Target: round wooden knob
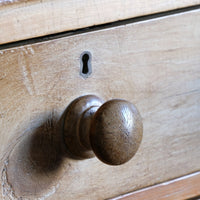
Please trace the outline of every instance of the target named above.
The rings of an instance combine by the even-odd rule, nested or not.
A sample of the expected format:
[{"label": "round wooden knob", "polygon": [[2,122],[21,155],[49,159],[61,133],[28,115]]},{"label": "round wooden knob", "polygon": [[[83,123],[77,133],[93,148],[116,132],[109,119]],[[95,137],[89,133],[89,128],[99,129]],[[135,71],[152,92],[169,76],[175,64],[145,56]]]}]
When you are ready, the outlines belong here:
[{"label": "round wooden knob", "polygon": [[94,156],[94,154],[102,161],[107,164],[114,165],[119,165],[124,163],[130,160],[134,156],[138,149],[142,139],[143,127],[141,117],[138,111],[135,106],[131,103],[125,100],[117,99],[110,100],[105,103],[97,97],[92,95],[88,95],[79,98],[73,101],[67,108],[64,123],[64,137],[66,146],[70,153],[79,158],[89,158]]}]

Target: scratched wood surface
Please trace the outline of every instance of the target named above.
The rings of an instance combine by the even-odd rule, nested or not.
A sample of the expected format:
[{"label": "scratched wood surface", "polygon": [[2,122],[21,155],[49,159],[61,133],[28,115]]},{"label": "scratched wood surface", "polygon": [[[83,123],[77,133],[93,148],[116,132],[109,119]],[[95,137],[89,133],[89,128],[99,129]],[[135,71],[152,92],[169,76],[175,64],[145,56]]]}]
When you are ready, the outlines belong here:
[{"label": "scratched wood surface", "polygon": [[200,0],[151,0],[125,0],[127,1],[119,0],[109,0],[105,1],[99,0],[85,0],[83,1],[77,0],[9,0],[0,0],[0,44],[41,36],[87,27],[121,20],[160,12],[200,4]]},{"label": "scratched wood surface", "polygon": [[151,200],[172,200],[170,199],[176,200],[185,199],[189,199],[193,198],[193,200],[197,200],[200,199],[200,171],[195,173],[165,182],[157,185],[146,188],[127,194],[111,199],[112,200],[142,200],[146,199]]},{"label": "scratched wood surface", "polygon": [[[200,10],[188,12],[97,31],[14,48],[0,51],[0,154],[1,186],[0,199],[16,199],[20,198],[58,200],[71,199],[104,199],[113,197],[200,170],[200,55]],[[143,120],[144,132],[142,143],[134,158],[126,164],[116,167],[105,165],[95,158],[87,160],[73,160],[66,155],[61,134],[60,118],[66,107],[71,101],[80,96],[88,94],[94,94],[106,100],[114,98],[123,98],[135,104],[140,112]],[[80,55],[87,50],[92,53],[92,75],[85,79],[80,76]]]}]

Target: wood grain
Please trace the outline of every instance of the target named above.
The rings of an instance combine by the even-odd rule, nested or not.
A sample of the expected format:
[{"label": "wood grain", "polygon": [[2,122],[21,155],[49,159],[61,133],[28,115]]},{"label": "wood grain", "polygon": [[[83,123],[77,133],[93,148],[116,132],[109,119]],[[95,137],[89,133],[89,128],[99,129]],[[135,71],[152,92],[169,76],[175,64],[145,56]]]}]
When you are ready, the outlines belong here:
[{"label": "wood grain", "polygon": [[163,183],[153,186],[128,194],[112,199],[113,200],[142,200],[146,199],[151,200],[169,200],[173,199],[174,200],[183,199],[187,199],[195,197],[200,195],[200,172],[198,172],[179,178]]},{"label": "wood grain", "polygon": [[[188,174],[200,170],[200,67],[200,10],[193,11],[174,15],[97,31],[15,48],[0,51],[0,150],[1,188],[0,199],[25,197],[30,199],[45,198],[49,200],[76,199],[104,199],[113,197]],[[80,95],[94,94],[105,100],[116,98],[126,99],[136,105],[142,117],[144,129],[142,142],[136,155],[126,164],[119,166],[107,166],[95,158],[84,160],[74,160],[63,154],[62,141],[59,132],[59,120],[68,104]],[[80,56],[83,51],[90,51],[92,55],[91,65],[93,73],[86,79],[80,76]]]},{"label": "wood grain", "polygon": [[116,21],[159,12],[196,5],[200,4],[200,0],[167,0],[169,1],[161,0],[129,0],[125,1],[121,0],[109,0],[105,1],[97,0],[86,0],[82,1],[78,0],[37,0],[0,0],[0,44],[22,40],[30,38],[36,37],[82,28]]}]

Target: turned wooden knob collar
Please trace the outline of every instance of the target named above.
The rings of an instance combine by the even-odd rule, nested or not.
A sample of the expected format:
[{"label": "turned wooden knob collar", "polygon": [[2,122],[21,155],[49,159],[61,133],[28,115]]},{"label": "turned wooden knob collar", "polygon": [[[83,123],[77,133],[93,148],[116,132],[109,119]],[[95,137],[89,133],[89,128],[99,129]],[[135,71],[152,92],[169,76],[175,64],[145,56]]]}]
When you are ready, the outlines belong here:
[{"label": "turned wooden knob collar", "polygon": [[143,131],[143,127],[141,117],[138,111],[135,106],[131,103],[125,100],[119,99],[115,99],[108,101],[105,103],[99,98],[93,95],[87,95],[76,99],[68,106],[65,113],[63,135],[64,133],[64,140],[67,148],[70,153],[77,158],[81,159],[93,157],[95,155],[102,161],[107,164],[114,165],[119,165],[124,163],[130,160],[134,156],[138,149],[142,139]]}]

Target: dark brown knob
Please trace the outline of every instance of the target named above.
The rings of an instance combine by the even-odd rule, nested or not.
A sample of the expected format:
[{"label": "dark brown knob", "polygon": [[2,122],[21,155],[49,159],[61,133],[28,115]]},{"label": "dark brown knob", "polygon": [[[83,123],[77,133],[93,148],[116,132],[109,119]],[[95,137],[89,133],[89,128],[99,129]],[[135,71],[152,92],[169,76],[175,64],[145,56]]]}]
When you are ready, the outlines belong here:
[{"label": "dark brown knob", "polygon": [[103,104],[103,101],[97,97],[92,95],[87,95],[74,100],[66,109],[64,124],[64,138],[66,146],[70,153],[78,158],[89,158],[94,156],[94,154],[102,161],[107,164],[114,165],[119,165],[125,163],[133,157],[137,151],[141,142],[143,133],[143,127],[141,117],[138,111],[135,106],[131,103],[125,100],[117,99],[110,100]]}]

